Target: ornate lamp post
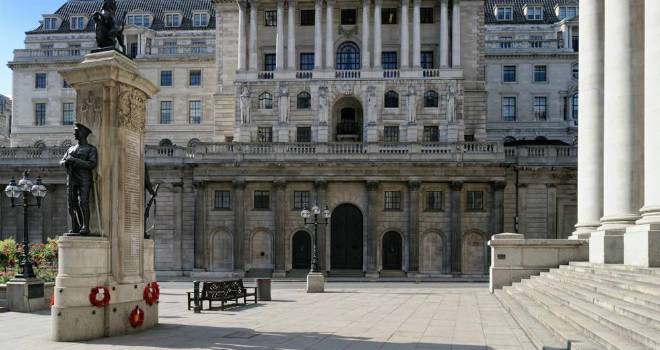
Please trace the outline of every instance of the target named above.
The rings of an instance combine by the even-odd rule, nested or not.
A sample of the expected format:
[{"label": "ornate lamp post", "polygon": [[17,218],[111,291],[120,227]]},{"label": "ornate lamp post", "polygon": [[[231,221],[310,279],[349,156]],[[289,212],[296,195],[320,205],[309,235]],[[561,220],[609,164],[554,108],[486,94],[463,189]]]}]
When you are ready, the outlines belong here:
[{"label": "ornate lamp post", "polygon": [[[310,272],[307,278],[307,292],[322,292],[325,280],[323,275],[320,271],[319,266],[318,247],[317,243],[318,231],[318,225],[328,225],[331,214],[327,207],[322,212],[318,205],[312,207],[311,211],[305,208],[301,212],[301,216],[304,220],[304,225],[314,225],[314,234],[312,252],[312,259]],[[325,221],[319,221],[319,217],[321,213]],[[308,221],[308,220],[313,214],[313,221]]]},{"label": "ornate lamp post", "polygon": [[[9,184],[5,189],[5,193],[11,200],[11,204],[12,208],[16,206],[16,200],[23,195],[23,213],[24,217],[23,248],[23,254],[21,262],[22,272],[16,275],[17,278],[27,279],[36,277],[33,268],[29,250],[28,223],[28,208],[32,206],[41,207],[41,201],[47,194],[47,189],[43,184],[41,178],[37,178],[36,183],[33,183],[28,177],[28,172],[25,170],[23,177],[17,184],[15,178],[12,178]],[[29,192],[36,198],[37,204],[33,205],[29,204]]]}]

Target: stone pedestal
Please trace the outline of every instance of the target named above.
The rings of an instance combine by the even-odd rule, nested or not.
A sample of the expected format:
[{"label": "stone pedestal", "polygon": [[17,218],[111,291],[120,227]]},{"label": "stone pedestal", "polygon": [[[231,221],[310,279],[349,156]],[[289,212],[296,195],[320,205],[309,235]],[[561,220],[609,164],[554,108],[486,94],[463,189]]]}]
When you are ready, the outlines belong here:
[{"label": "stone pedestal", "polygon": [[324,292],[325,278],[325,276],[321,273],[309,273],[307,276],[307,293],[320,293]]},{"label": "stone pedestal", "polygon": [[379,141],[378,128],[377,124],[371,124],[371,123],[367,125],[367,142],[377,142]]},{"label": "stone pedestal", "polygon": [[290,133],[290,129],[288,124],[286,123],[280,123],[277,127],[275,131],[276,135],[275,134],[277,142],[286,143],[290,142],[290,138],[289,137]]},{"label": "stone pedestal", "polygon": [[[51,338],[56,341],[78,341],[125,334],[149,328],[158,323],[158,304],[148,305],[144,299],[145,286],[155,281],[153,241],[144,239],[144,136],[146,101],[159,90],[140,74],[135,63],[115,50],[88,54],[81,64],[60,72],[64,79],[72,85],[77,94],[77,122],[87,126],[92,132],[88,141],[98,149],[98,165],[94,172],[95,181],[90,202],[92,235],[85,237],[62,237],[58,242],[58,274],[55,284],[51,323]],[[92,289],[106,287],[111,299],[106,306],[94,306],[91,301]],[[136,307],[145,312],[143,325],[134,327],[129,323],[129,316]]]},{"label": "stone pedestal", "polygon": [[36,278],[29,278],[25,279],[21,278],[15,278],[7,282],[7,298],[9,310],[15,312],[29,313],[48,308],[48,306],[45,301],[44,294],[44,282]]},{"label": "stone pedestal", "polygon": [[623,248],[624,250],[624,237],[625,229],[608,229],[606,230],[599,230],[591,234],[589,242],[589,260],[591,263],[610,264],[622,264],[624,261]]},{"label": "stone pedestal", "polygon": [[463,125],[462,125],[458,123],[449,123],[447,127],[447,142],[463,142],[464,140],[464,130]]},{"label": "stone pedestal", "polygon": [[651,224],[638,224],[627,229],[623,238],[624,242],[624,264],[629,265],[643,267],[660,267],[660,223],[655,223]]},{"label": "stone pedestal", "polygon": [[324,143],[330,142],[329,137],[328,131],[328,127],[327,123],[323,123],[318,126],[317,138],[317,142]]},{"label": "stone pedestal", "polygon": [[417,124],[413,123],[409,123],[407,126],[406,133],[406,141],[409,142],[414,143],[418,142],[418,136],[419,132]]}]

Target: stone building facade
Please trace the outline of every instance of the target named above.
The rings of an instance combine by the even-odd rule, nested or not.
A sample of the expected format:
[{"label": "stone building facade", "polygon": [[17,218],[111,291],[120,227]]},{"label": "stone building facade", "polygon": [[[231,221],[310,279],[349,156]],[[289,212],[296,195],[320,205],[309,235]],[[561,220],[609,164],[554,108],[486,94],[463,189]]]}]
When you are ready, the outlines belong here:
[{"label": "stone building facade", "polygon": [[[127,30],[132,55],[145,75],[161,86],[161,91],[148,105],[146,157],[152,180],[161,184],[157,205],[148,226],[156,242],[156,266],[160,274],[207,276],[258,275],[289,276],[304,272],[309,266],[313,227],[305,227],[299,211],[316,204],[332,212],[328,226],[320,226],[317,239],[323,271],[337,275],[405,276],[485,275],[489,261],[486,243],[491,234],[519,229],[532,238],[567,237],[575,225],[575,147],[562,145],[504,146],[502,138],[488,139],[484,0],[427,1],[260,1],[160,0],[150,9],[132,7],[135,1],[119,0],[120,9],[133,16]],[[31,83],[16,95],[19,124],[11,144],[27,147],[42,139],[50,148],[15,147],[0,155],[2,181],[27,166],[45,178],[51,192],[29,231],[36,241],[62,232],[66,226],[63,172],[56,165],[63,149],[57,146],[70,136],[70,127],[60,125],[59,112],[47,112],[47,127],[35,126],[32,107],[44,93],[50,106],[62,103],[58,86],[37,92]],[[46,23],[27,35],[25,50],[17,50],[13,63],[16,85],[33,80],[38,70],[49,69],[49,75],[81,59],[67,56],[64,63],[44,54],[43,41],[82,36],[91,44],[89,26],[81,33],[47,33]],[[66,27],[76,15],[99,6],[100,1],[68,1],[53,17]],[[22,222],[3,198],[0,214],[2,238],[21,232]],[[214,55],[199,55],[188,50],[190,37],[203,37]],[[191,99],[204,100],[201,123],[191,124]],[[191,27],[202,4],[209,15],[208,28]],[[202,87],[188,86],[194,70],[202,70]],[[163,71],[172,71],[173,87],[162,87]],[[166,26],[178,12],[182,28],[178,31]],[[170,114],[172,123],[159,123]]]},{"label": "stone building facade", "polygon": [[12,100],[8,97],[0,94],[0,147],[6,147],[10,145],[11,122],[12,120],[11,116],[12,114]]}]

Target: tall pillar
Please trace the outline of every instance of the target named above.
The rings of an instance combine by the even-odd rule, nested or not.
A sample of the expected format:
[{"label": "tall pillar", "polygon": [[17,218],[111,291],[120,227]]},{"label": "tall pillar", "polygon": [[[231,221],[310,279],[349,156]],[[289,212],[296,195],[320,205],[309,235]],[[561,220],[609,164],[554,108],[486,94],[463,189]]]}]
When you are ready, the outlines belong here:
[{"label": "tall pillar", "polygon": [[402,69],[409,68],[409,35],[410,35],[408,27],[409,16],[408,14],[409,0],[401,0],[401,13],[400,36],[400,57],[401,55],[400,63],[401,61],[400,68]]},{"label": "tall pillar", "polygon": [[[328,257],[327,251],[326,241],[328,240],[326,230],[327,225],[318,225],[318,235],[317,239],[318,245],[317,247],[319,251],[319,262],[321,271],[326,271],[330,270]],[[327,207],[327,181],[323,180],[317,180],[314,182],[315,196],[315,203],[323,210]]]},{"label": "tall pillar", "polygon": [[280,71],[284,69],[284,6],[284,0],[277,0],[277,8],[276,12],[277,16],[276,39],[276,70]]},{"label": "tall pillar", "polygon": [[373,48],[374,54],[373,67],[380,70],[382,63],[382,41],[381,36],[382,12],[382,0],[374,0],[374,33]]},{"label": "tall pillar", "polygon": [[452,15],[452,67],[461,67],[461,42],[460,17],[461,13],[460,6],[460,0],[453,0]]},{"label": "tall pillar", "polygon": [[451,194],[450,195],[450,251],[451,273],[455,275],[460,275],[462,272],[462,229],[461,220],[462,214],[461,207],[462,209],[461,203],[463,183],[462,181],[454,181],[450,183]]},{"label": "tall pillar", "polygon": [[378,200],[378,194],[379,182],[375,181],[367,181],[366,187],[367,191],[367,229],[366,252],[366,259],[367,277],[378,277],[377,264],[376,266],[378,246],[378,241],[376,228],[377,222]]},{"label": "tall pillar", "polygon": [[440,66],[446,68],[449,64],[449,27],[448,4],[448,0],[441,0],[440,9]]},{"label": "tall pillar", "polygon": [[288,39],[287,47],[288,51],[287,64],[287,69],[292,71],[296,70],[296,52],[295,29],[295,0],[289,0],[288,3],[288,25],[287,29]]},{"label": "tall pillar", "polygon": [[639,216],[638,211],[642,204],[643,175],[644,71],[644,0],[605,0],[604,50],[605,54],[604,67],[605,74],[604,81],[604,141],[604,175],[603,216],[599,230],[590,238],[590,261],[597,263],[623,263],[623,236],[626,227],[635,223]]},{"label": "tall pillar", "polygon": [[660,87],[657,86],[657,82],[660,77],[660,68],[657,64],[657,59],[660,55],[660,46],[657,39],[660,34],[660,23],[657,19],[660,14],[660,1],[646,1],[644,7],[645,17],[645,76],[644,80],[645,84],[644,139],[644,205],[640,210],[642,218],[637,221],[637,225],[628,229],[624,237],[624,264],[629,265],[648,267],[660,267],[660,166],[657,161],[657,153],[660,148],[660,139],[657,134],[660,129],[660,102],[657,98],[660,94]]},{"label": "tall pillar", "polygon": [[245,238],[245,190],[246,184],[244,180],[233,180],[233,201],[232,205],[234,214],[233,251],[234,270],[240,275],[244,274],[245,270],[244,251],[243,242]]},{"label": "tall pillar", "polygon": [[205,204],[207,203],[207,183],[203,182],[199,183],[194,183],[195,191],[195,202],[194,231],[194,269],[205,269],[205,249],[207,245],[205,241],[206,232],[207,212]]},{"label": "tall pillar", "polygon": [[239,16],[238,21],[238,70],[243,72],[246,68],[246,30],[246,11],[247,1],[238,1]]},{"label": "tall pillar", "polygon": [[275,191],[274,225],[275,231],[273,236],[274,242],[274,267],[273,277],[286,277],[286,251],[285,246],[286,238],[286,234],[285,230],[286,226],[286,212],[289,208],[286,196],[286,181],[282,180],[277,180],[273,183]]},{"label": "tall pillar", "polygon": [[580,7],[581,47],[579,59],[579,108],[580,126],[578,148],[578,221],[571,239],[588,239],[592,233],[600,226],[600,219],[603,214],[603,129],[604,53],[604,4],[603,0],[581,2]]},{"label": "tall pillar", "polygon": [[492,211],[492,221],[491,219],[492,227],[492,234],[498,234],[504,232],[503,221],[504,223],[504,196],[503,192],[506,186],[506,181],[497,181],[490,184],[493,198]]},{"label": "tall pillar", "polygon": [[320,70],[322,67],[323,58],[322,56],[323,52],[322,33],[322,12],[323,0],[315,0],[315,17],[314,40],[314,52],[315,62],[314,64],[315,70]]},{"label": "tall pillar", "polygon": [[369,20],[370,12],[370,4],[371,0],[363,0],[362,21],[362,69],[369,69],[371,57],[370,56],[369,38],[370,28]]},{"label": "tall pillar", "polygon": [[250,24],[249,63],[249,71],[258,71],[258,61],[257,42],[258,38],[257,31],[257,22],[258,0],[250,0]]},{"label": "tall pillar", "polygon": [[333,12],[334,0],[326,0],[326,43],[325,52],[326,56],[325,61],[325,67],[329,70],[334,69],[334,35],[334,21]]},{"label": "tall pillar", "polygon": [[408,242],[409,256],[407,273],[415,273],[419,271],[419,260],[420,254],[419,233],[419,195],[420,181],[408,181],[408,188],[409,206],[408,211]]},{"label": "tall pillar", "polygon": [[420,8],[421,0],[413,0],[413,55],[412,53],[413,61],[413,68],[421,68],[421,43],[420,32],[421,28]]}]

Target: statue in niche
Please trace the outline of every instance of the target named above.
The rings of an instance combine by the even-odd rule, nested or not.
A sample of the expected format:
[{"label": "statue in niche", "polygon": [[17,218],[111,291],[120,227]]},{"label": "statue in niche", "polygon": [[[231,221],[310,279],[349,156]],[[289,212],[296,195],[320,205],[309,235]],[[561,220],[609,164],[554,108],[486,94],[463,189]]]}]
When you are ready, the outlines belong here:
[{"label": "statue in niche", "polygon": [[60,162],[60,165],[65,167],[67,175],[68,209],[72,225],[70,232],[66,235],[75,235],[86,236],[90,234],[90,209],[89,202],[90,194],[93,184],[93,171],[97,165],[97,148],[87,142],[88,136],[93,132],[82,124],[76,123],[74,130],[74,137],[79,143],[69,148]]},{"label": "statue in niche", "polygon": [[416,120],[416,92],[415,87],[411,84],[408,88],[408,112],[407,110],[409,124],[415,124]]},{"label": "statue in niche", "polygon": [[240,97],[240,124],[249,124],[251,119],[250,92],[248,86],[244,84],[242,87]]},{"label": "statue in niche", "polygon": [[[126,48],[123,41],[123,33],[125,25],[123,17],[120,21],[117,15],[117,5],[115,0],[104,0],[101,11],[95,12],[92,16],[93,21],[95,22],[96,40],[99,51],[111,50],[116,49],[117,44],[122,48],[121,52],[125,54],[126,52]],[[127,15],[124,12],[124,17]]]},{"label": "statue in niche", "polygon": [[290,106],[289,105],[289,99],[288,88],[284,86],[279,86],[279,109],[280,123],[288,123]]},{"label": "statue in niche", "polygon": [[455,102],[456,96],[456,84],[453,80],[448,86],[447,91],[447,101],[446,110],[447,120],[450,122],[456,122],[457,118]]},{"label": "statue in niche", "polygon": [[377,103],[376,92],[376,88],[370,85],[367,89],[367,110],[368,122],[369,124],[373,124],[377,123],[376,116]]},{"label": "statue in niche", "polygon": [[327,98],[328,88],[324,86],[319,88],[319,108],[318,112],[319,116],[319,123],[323,125],[327,124],[328,118],[328,96]]}]

